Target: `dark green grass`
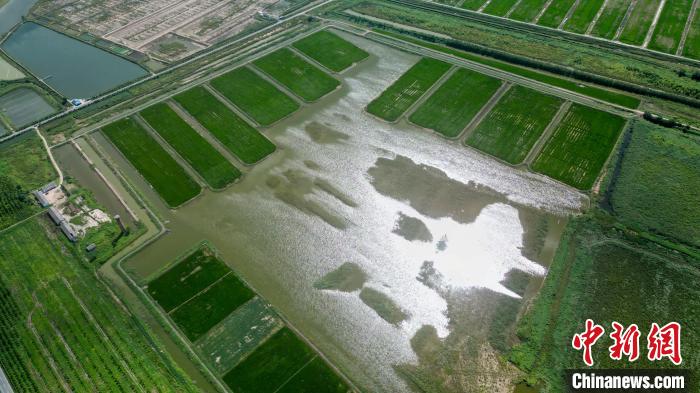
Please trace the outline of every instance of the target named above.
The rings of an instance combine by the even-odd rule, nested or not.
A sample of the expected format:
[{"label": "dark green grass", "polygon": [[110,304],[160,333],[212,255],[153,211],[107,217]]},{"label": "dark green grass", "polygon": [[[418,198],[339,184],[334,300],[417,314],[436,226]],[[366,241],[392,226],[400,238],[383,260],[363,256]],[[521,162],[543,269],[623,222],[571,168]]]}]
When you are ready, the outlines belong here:
[{"label": "dark green grass", "polygon": [[480,8],[486,1],[487,0],[464,0],[460,7],[470,10],[476,10]]},{"label": "dark green grass", "polygon": [[536,24],[553,28],[557,28],[561,23],[576,0],[556,0],[550,4],[550,5],[538,21]]},{"label": "dark green grass", "polygon": [[483,12],[489,14],[499,16],[505,16],[517,1],[518,0],[492,0],[490,4],[484,8]]},{"label": "dark green grass", "polygon": [[614,183],[611,201],[614,213],[623,222],[632,227],[678,240],[700,248],[700,184],[700,143],[697,138],[644,122],[639,122],[634,124],[631,142],[626,150],[621,163],[619,175]]},{"label": "dark green grass", "polygon": [[172,109],[166,103],[159,103],[140,112],[140,114],[153,129],[182,157],[199,173],[209,186],[215,189],[221,189],[233,182],[241,176],[241,172],[235,167],[218,151],[213,147]]},{"label": "dark green grass", "polygon": [[535,80],[591,97],[632,109],[637,108],[640,103],[640,99],[613,91],[584,84],[552,75],[536,71],[501,61],[481,56],[416,39],[406,36],[394,33],[381,31],[381,33],[398,39],[406,41],[435,50],[482,64],[531,79]]},{"label": "dark green grass", "polygon": [[320,357],[317,357],[305,367],[282,387],[278,393],[345,393],[350,391],[347,385]]},{"label": "dark green grass", "polygon": [[334,90],[340,85],[340,82],[287,48],[282,48],[254,62],[255,65],[271,77],[307,102],[312,102],[317,100]]},{"label": "dark green grass", "polygon": [[587,0],[585,1],[581,1],[569,20],[568,19],[564,26],[564,30],[570,31],[581,34],[584,34],[600,9],[603,6],[604,0]]},{"label": "dark green grass", "polygon": [[634,45],[641,45],[644,41],[652,22],[661,0],[638,0],[619,38],[622,42]]},{"label": "dark green grass", "polygon": [[675,54],[680,42],[690,12],[693,4],[693,0],[674,0],[667,1],[661,14],[648,47],[657,50],[668,53]]},{"label": "dark green grass", "polygon": [[19,221],[28,217],[39,210],[33,197],[30,195],[29,190],[24,189],[12,179],[7,176],[0,174],[0,230],[12,225]]},{"label": "dark green grass", "polygon": [[322,30],[295,42],[293,46],[297,49],[327,68],[336,72],[340,72],[361,61],[370,55],[366,52],[335,34],[327,30]]},{"label": "dark green grass", "polygon": [[103,132],[150,184],[170,207],[176,207],[200,194],[201,188],[185,171],[164,149],[156,140],[152,137],[132,118],[125,118],[102,128]]},{"label": "dark green grass", "polygon": [[185,334],[193,342],[206,333],[214,326],[239,307],[254,297],[255,293],[233,274],[228,275],[171,312],[170,316]]},{"label": "dark green grass", "polygon": [[532,168],[536,171],[547,175],[579,189],[590,189],[609,156],[625,123],[624,118],[602,111],[577,104],[573,104],[543,148],[533,163]]},{"label": "dark green grass", "polygon": [[281,91],[271,83],[246,67],[242,67],[214,79],[210,82],[213,87],[259,124],[263,126],[268,126],[296,111],[299,107],[298,103]]},{"label": "dark green grass", "polygon": [[[683,365],[694,365],[700,360],[700,336],[696,327],[700,312],[700,287],[696,284],[700,276],[696,268],[659,248],[637,243],[629,243],[602,229],[599,224],[589,217],[582,217],[570,223],[559,247],[543,287],[535,302],[519,324],[518,335],[522,343],[514,348],[509,359],[530,374],[529,380],[543,379],[551,392],[565,391],[563,373],[565,369],[585,367],[581,352],[570,347],[573,334],[583,332],[585,320],[589,318],[606,328],[606,333],[593,348],[594,368],[674,368],[668,360],[651,362],[646,359],[646,337],[653,322],[661,324],[677,320],[682,326],[682,343]],[[640,328],[640,358],[633,363],[625,360],[617,361],[610,359],[608,349],[612,342],[608,335],[612,329],[610,325],[613,320],[627,326],[635,322]],[[647,252],[650,248],[664,254],[658,256]],[[603,230],[609,237],[602,236]],[[644,251],[634,250],[644,247]]]},{"label": "dark green grass", "polygon": [[231,152],[247,164],[255,164],[276,150],[275,145],[259,132],[233,112],[203,87],[199,86],[178,95],[173,98]]},{"label": "dark green grass", "polygon": [[563,101],[558,98],[540,93],[531,89],[520,86],[515,86],[509,90],[467,139],[467,144],[512,164],[517,164],[522,162],[556,113]]},{"label": "dark green grass", "polygon": [[459,69],[428,98],[410,117],[410,121],[420,126],[434,130],[448,137],[457,137],[471,120],[488,101],[502,83],[500,80],[466,69]]},{"label": "dark green grass", "polygon": [[370,103],[366,108],[369,113],[388,121],[395,121],[450,69],[450,65],[446,63],[430,58],[422,58],[406,72],[379,96]]},{"label": "dark green grass", "polygon": [[203,246],[189,255],[148,284],[148,292],[167,313],[194,296],[231,271],[222,261],[218,259],[208,247]]},{"label": "dark green grass", "polygon": [[633,0],[609,0],[603,12],[591,32],[592,35],[607,39],[613,39],[619,27],[623,20],[628,8],[632,1]]},{"label": "dark green grass", "polygon": [[683,55],[687,57],[696,59],[700,60],[700,12],[696,12],[696,13],[690,26],[683,50]]},{"label": "dark green grass", "polygon": [[312,350],[291,331],[285,327],[279,331],[259,347],[248,357],[226,374],[223,378],[224,382],[236,393],[273,393],[310,361],[315,355]]},{"label": "dark green grass", "polygon": [[524,22],[533,22],[548,0],[531,0],[529,1],[522,1],[514,10],[508,18]]}]

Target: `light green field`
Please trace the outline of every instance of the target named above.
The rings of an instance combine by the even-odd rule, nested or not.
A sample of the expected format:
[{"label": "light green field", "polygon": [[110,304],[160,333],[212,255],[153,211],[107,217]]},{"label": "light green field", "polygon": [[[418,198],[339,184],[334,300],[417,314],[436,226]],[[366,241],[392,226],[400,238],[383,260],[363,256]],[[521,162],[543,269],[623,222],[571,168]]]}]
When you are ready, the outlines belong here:
[{"label": "light green field", "polygon": [[282,48],[254,62],[255,66],[297,95],[307,102],[312,102],[317,100],[334,90],[340,85],[340,82],[304,59],[289,49]]},{"label": "light green field", "polygon": [[34,132],[30,132],[0,144],[0,174],[9,177],[12,181],[28,191],[36,189],[57,178],[58,176],[50,162],[48,154],[39,137]]},{"label": "light green field", "polygon": [[683,50],[683,55],[687,57],[700,60],[700,11],[696,11],[695,15],[691,23],[685,43]]},{"label": "light green field", "polygon": [[506,93],[467,139],[467,144],[512,164],[521,163],[549,124],[563,102],[561,99],[543,94],[521,86],[515,86]]},{"label": "light green field", "polygon": [[543,148],[535,160],[532,166],[535,171],[539,172],[582,190],[590,189],[598,176],[616,143],[625,123],[625,119],[612,114],[577,104],[573,104]]},{"label": "light green field", "polygon": [[584,0],[586,1],[581,1],[571,16],[571,17],[564,25],[564,30],[570,31],[581,34],[584,34],[600,9],[604,5],[604,0]]},{"label": "light green field", "polygon": [[430,58],[422,58],[379,96],[371,102],[366,108],[369,113],[388,121],[395,121],[412,105],[438,80],[449,70],[450,65],[446,63]]},{"label": "light green field", "polygon": [[414,124],[437,131],[447,137],[452,138],[458,136],[472,119],[489,100],[502,84],[500,80],[469,70],[460,68],[446,81],[410,116],[409,120]]},{"label": "light green field", "polygon": [[505,16],[508,12],[515,4],[518,0],[493,0],[484,8],[483,12],[489,14],[499,16]]},{"label": "light green field", "polygon": [[130,118],[125,118],[102,128],[103,132],[162,198],[169,206],[174,208],[195,197],[201,192],[201,188],[152,136],[148,134],[136,121]]},{"label": "light green field", "polygon": [[295,42],[293,46],[328,69],[337,72],[341,72],[354,64],[359,62],[368,57],[368,53],[333,33],[327,30],[322,30]]},{"label": "light green field", "polygon": [[622,42],[634,45],[641,45],[644,41],[652,22],[656,12],[660,4],[661,0],[638,0],[619,38]]},{"label": "light green field", "polygon": [[538,21],[536,24],[553,28],[557,28],[561,23],[564,19],[568,12],[574,4],[576,0],[556,0],[552,2]]},{"label": "light green field", "polygon": [[693,4],[693,0],[674,0],[667,1],[661,14],[648,47],[663,52],[675,54],[680,42],[690,12]]},{"label": "light green field", "polygon": [[623,20],[628,8],[633,0],[609,0],[596,24],[592,29],[591,34],[598,37],[609,39],[613,39],[619,27]]},{"label": "light green field", "polygon": [[241,172],[235,167],[218,151],[213,147],[172,109],[165,103],[159,103],[139,113],[153,129],[182,157],[198,172],[212,189],[221,189],[232,183],[241,176]]},{"label": "light green field", "polygon": [[530,0],[520,2],[509,16],[510,19],[512,19],[524,22],[533,22],[534,20],[547,2],[547,0]]},{"label": "light green field", "polygon": [[464,0],[461,5],[461,7],[470,10],[477,10],[480,6],[484,4],[486,0]]},{"label": "light green field", "polygon": [[7,61],[0,57],[0,81],[10,81],[24,78],[26,75]]}]

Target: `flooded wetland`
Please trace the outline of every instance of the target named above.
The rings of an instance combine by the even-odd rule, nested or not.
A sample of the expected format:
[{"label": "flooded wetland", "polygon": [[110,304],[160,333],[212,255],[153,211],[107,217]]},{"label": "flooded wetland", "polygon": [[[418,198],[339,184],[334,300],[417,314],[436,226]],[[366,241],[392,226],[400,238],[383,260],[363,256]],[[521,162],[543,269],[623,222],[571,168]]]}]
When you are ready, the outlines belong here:
[{"label": "flooded wetland", "polygon": [[367,113],[364,108],[421,58],[344,33],[342,37],[370,53],[370,57],[336,77],[343,86],[313,105],[306,104],[295,114],[263,131],[277,146],[277,151],[245,172],[241,181],[219,192],[205,190],[201,196],[171,211],[101,133],[91,137],[146,198],[169,232],[124,262],[124,267],[143,285],[198,242],[208,240],[223,259],[362,390],[377,392],[405,392],[408,385],[447,379],[446,391],[459,386],[491,387],[491,391],[512,391],[518,369],[498,359],[514,342],[516,318],[542,283],[568,217],[587,206],[586,196],[547,177],[511,167],[455,141],[447,140],[401,120],[391,125]]}]

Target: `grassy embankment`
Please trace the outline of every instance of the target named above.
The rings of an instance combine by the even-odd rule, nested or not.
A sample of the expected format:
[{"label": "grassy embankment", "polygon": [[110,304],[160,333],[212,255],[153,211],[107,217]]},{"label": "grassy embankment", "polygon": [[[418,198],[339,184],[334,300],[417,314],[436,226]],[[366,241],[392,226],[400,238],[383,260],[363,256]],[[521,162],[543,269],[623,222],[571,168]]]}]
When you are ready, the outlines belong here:
[{"label": "grassy embankment", "polygon": [[660,4],[661,0],[638,0],[619,38],[622,42],[634,45],[639,45],[643,44],[649,29],[653,21],[656,12]]},{"label": "grassy embankment", "polygon": [[335,34],[327,30],[322,30],[295,42],[292,46],[330,70],[336,72],[341,72],[355,64],[367,58],[370,54],[359,48]]},{"label": "grassy embankment", "polygon": [[183,374],[149,334],[147,329],[120,304],[115,303],[107,288],[96,277],[92,269],[83,264],[54,225],[44,218],[36,218],[0,234],[0,298],[0,363],[15,391],[56,392],[65,390],[77,392],[109,391],[114,392],[155,391],[196,391]]},{"label": "grassy embankment", "polygon": [[508,18],[520,21],[529,23],[534,21],[539,14],[542,9],[546,4],[548,0],[532,0],[528,1],[523,1],[519,3]]},{"label": "grassy embankment", "polygon": [[533,170],[547,175],[579,189],[585,190],[591,188],[608,158],[616,143],[625,123],[625,119],[609,113],[576,104],[573,104],[544,146],[532,165]]},{"label": "grassy embankment", "polygon": [[540,93],[521,86],[514,86],[501,98],[497,104],[466,140],[467,144],[512,164],[518,164],[522,162],[550,122],[563,102],[561,99]]},{"label": "grassy embankment", "polygon": [[675,0],[671,1],[667,1],[661,14],[648,47],[660,51],[675,54],[680,42],[690,12],[693,4],[693,0]]},{"label": "grassy embankment", "polygon": [[581,34],[585,33],[600,9],[604,5],[604,0],[589,0],[580,2],[569,19],[565,24],[563,28],[565,30]]},{"label": "grassy embankment", "polygon": [[410,116],[409,120],[417,125],[434,130],[449,138],[457,137],[472,119],[487,102],[501,85],[503,81],[466,69],[459,69],[446,81]]},{"label": "grassy embankment", "polygon": [[576,0],[561,0],[552,2],[538,21],[537,24],[540,25],[553,28],[557,28],[561,23],[564,19],[570,9],[574,4]]},{"label": "grassy embankment", "polygon": [[199,86],[173,97],[177,102],[232,153],[247,164],[253,164],[263,159],[276,150],[275,145],[259,132],[227,107],[203,87]]},{"label": "grassy embankment", "polygon": [[422,58],[388,88],[378,97],[368,104],[366,110],[370,113],[378,117],[391,122],[398,120],[401,115],[412,105],[434,84],[449,70],[450,65],[446,63],[430,58]]},{"label": "grassy embankment", "polygon": [[287,88],[306,102],[314,102],[334,90],[340,85],[339,81],[305,60],[288,48],[283,48],[253,62],[260,69],[272,78]]},{"label": "grassy embankment", "polygon": [[249,116],[258,124],[262,126],[269,126],[299,109],[299,104],[294,100],[278,89],[274,85],[246,67],[241,67],[212,80],[211,85],[237,107]]},{"label": "grassy embankment", "polygon": [[140,114],[153,129],[182,157],[198,172],[212,189],[221,189],[232,183],[241,176],[241,172],[235,167],[218,151],[213,147],[172,109],[166,103],[159,103],[140,112]]},{"label": "grassy embankment", "polygon": [[175,160],[165,150],[156,140],[152,137],[134,120],[130,118],[125,118],[102,128],[103,132],[122,153],[171,208],[177,207],[198,195],[201,191],[200,187]]},{"label": "grassy embankment", "polygon": [[623,20],[628,8],[632,1],[633,0],[609,0],[606,5],[600,17],[590,33],[594,36],[607,39],[613,39],[617,31]]}]

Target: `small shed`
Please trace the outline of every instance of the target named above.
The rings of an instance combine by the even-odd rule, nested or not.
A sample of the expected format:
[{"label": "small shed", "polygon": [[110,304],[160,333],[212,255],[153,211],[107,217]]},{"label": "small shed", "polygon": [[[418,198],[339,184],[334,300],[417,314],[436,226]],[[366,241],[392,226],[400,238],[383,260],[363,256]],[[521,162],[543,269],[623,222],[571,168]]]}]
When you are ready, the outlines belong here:
[{"label": "small shed", "polygon": [[94,251],[96,248],[96,244],[92,243],[91,242],[85,249],[87,253]]}]

